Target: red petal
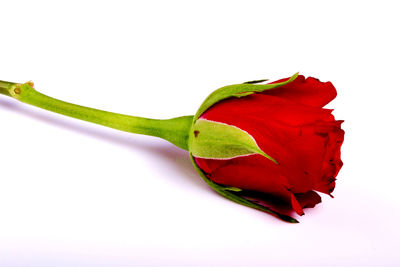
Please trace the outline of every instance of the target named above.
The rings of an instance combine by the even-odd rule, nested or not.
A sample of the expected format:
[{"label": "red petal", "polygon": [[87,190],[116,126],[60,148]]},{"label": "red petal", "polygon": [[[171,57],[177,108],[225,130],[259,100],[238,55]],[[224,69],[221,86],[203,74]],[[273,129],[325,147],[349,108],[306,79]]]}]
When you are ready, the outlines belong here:
[{"label": "red petal", "polygon": [[296,212],[299,216],[304,215],[304,212],[302,208],[296,198],[293,194],[292,192],[291,195],[291,203],[293,208]]},{"label": "red petal", "polygon": [[250,155],[226,160],[194,158],[197,164],[206,174],[208,178],[217,183],[229,186],[239,187],[238,188],[274,194],[278,196],[286,197],[289,184],[286,178],[280,172],[280,167],[268,159],[260,155]]},{"label": "red petal", "polygon": [[[324,121],[332,121],[334,117],[331,113],[331,110],[312,107],[296,103],[290,100],[274,96],[259,94],[255,94],[240,98],[233,98],[221,101],[213,106],[201,115],[201,118],[229,123],[229,122],[250,121],[250,122],[254,119],[262,119],[264,123],[269,123],[269,121],[274,121],[281,124],[285,124],[291,126],[295,126],[309,124],[319,120]],[[258,127],[257,125],[253,125],[252,128]]]},{"label": "red petal", "polygon": [[[278,173],[271,171],[275,168],[270,168],[268,163],[264,164],[266,159],[258,155],[251,155],[228,160],[220,160],[195,158],[196,162],[201,169],[206,172],[206,176],[216,183],[240,188],[245,190],[242,196],[259,204],[270,208],[280,213],[289,215],[292,209],[299,215],[304,215],[303,208],[313,207],[321,201],[320,197],[317,193],[310,191],[303,193],[292,193],[288,188],[289,185],[286,179]],[[274,169],[279,170],[279,167]]]},{"label": "red petal", "polygon": [[[270,90],[264,92],[264,94],[273,96],[277,96],[297,102],[303,104],[316,107],[323,107],[335,98],[337,94],[335,87],[333,86],[331,82],[321,82],[317,79],[310,77],[306,78],[300,74],[294,81],[286,85]],[[278,83],[286,80],[290,78],[286,78],[272,83]]]},{"label": "red petal", "polygon": [[291,193],[291,203],[294,210],[295,210],[298,215],[304,215],[303,207],[304,208],[312,208],[317,204],[321,202],[321,198],[316,192],[312,191],[308,191],[308,192],[300,194],[295,194]]},{"label": "red petal", "polygon": [[321,198],[317,193],[313,191],[310,191],[305,193],[299,194],[295,194],[294,193],[295,197],[300,204],[302,208],[311,208],[315,207],[315,205],[321,202]]},{"label": "red petal", "polygon": [[316,183],[314,189],[320,192],[325,193],[330,195],[333,191],[335,187],[335,178],[343,165],[343,162],[341,161],[340,154],[341,154],[340,149],[344,139],[344,130],[340,129],[340,125],[343,121],[337,121],[335,126],[327,132],[325,132],[327,140],[321,173],[320,179]]}]

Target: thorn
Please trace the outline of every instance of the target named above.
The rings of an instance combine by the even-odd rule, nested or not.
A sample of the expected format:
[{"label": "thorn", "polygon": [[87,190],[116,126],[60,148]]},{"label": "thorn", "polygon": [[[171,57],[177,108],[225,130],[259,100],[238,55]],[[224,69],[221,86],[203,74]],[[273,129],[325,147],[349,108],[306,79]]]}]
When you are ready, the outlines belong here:
[{"label": "thorn", "polygon": [[31,81],[26,82],[25,84],[26,84],[32,87],[33,89],[34,87],[34,82],[30,80]]}]

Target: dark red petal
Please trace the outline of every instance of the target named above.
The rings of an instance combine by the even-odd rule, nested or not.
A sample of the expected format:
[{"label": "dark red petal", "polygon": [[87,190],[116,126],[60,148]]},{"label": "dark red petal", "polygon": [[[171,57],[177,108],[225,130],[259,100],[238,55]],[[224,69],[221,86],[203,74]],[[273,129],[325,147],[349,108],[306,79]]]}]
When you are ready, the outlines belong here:
[{"label": "dark red petal", "polygon": [[243,191],[239,193],[239,195],[260,205],[267,207],[276,212],[287,215],[292,216],[292,212],[295,211],[299,216],[304,214],[303,208],[313,208],[317,204],[321,202],[321,198],[316,192],[312,191],[307,192],[302,194],[294,194],[287,190],[284,196],[281,195],[279,196],[272,194],[261,193],[253,191]]},{"label": "dark red petal", "polygon": [[326,136],[327,140],[325,150],[325,154],[323,159],[323,163],[321,169],[321,174],[320,178],[316,183],[314,189],[320,192],[325,193],[330,195],[333,191],[335,187],[335,183],[336,177],[343,164],[340,157],[341,152],[340,151],[344,138],[344,131],[340,127],[341,121],[337,121],[335,126],[326,132]]},{"label": "dark red petal", "polygon": [[308,192],[300,194],[295,194],[291,193],[291,203],[293,208],[296,212],[296,213],[300,215],[304,215],[303,207],[304,208],[312,208],[317,204],[321,202],[321,198],[316,192],[312,191],[308,191]]},{"label": "dark red petal", "polygon": [[243,191],[237,194],[241,195],[240,196],[262,206],[266,207],[274,211],[285,215],[292,216],[293,211],[294,211],[290,201],[290,193],[288,190],[285,197],[275,195],[271,194],[262,193],[254,191]]},{"label": "dark red petal", "polygon": [[295,197],[300,204],[302,208],[311,208],[315,207],[315,205],[321,202],[321,198],[317,193],[313,191],[309,191],[309,192],[298,194],[294,194]]},{"label": "dark red petal", "polygon": [[[323,107],[335,98],[337,94],[335,87],[333,86],[331,82],[321,82],[317,79],[310,77],[306,78],[300,74],[294,81],[286,85],[270,90],[264,92],[264,94],[281,97],[287,99],[303,104],[315,107]],[[287,80],[287,78],[272,83],[278,83]]]},{"label": "dark red petal", "polygon": [[291,193],[291,204],[295,212],[299,215],[304,215],[304,212],[300,204],[297,200],[293,193]]}]

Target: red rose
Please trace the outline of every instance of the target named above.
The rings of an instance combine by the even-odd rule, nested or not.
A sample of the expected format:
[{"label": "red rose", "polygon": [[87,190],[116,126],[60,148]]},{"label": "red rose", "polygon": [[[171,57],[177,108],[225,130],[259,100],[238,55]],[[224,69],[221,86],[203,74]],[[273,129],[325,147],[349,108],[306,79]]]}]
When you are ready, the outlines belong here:
[{"label": "red rose", "polygon": [[[248,133],[255,141],[259,148],[279,164],[262,155],[256,153],[223,159],[204,158],[193,155],[196,164],[210,180],[219,185],[228,186],[240,189],[240,196],[259,204],[268,205],[277,212],[286,213],[279,204],[288,203],[297,214],[304,215],[303,208],[314,206],[322,200],[316,191],[330,195],[334,189],[336,177],[343,164],[340,158],[340,150],[344,137],[344,132],[341,128],[342,121],[336,121],[330,110],[322,108],[336,97],[336,90],[330,82],[323,82],[311,77],[298,76],[295,80],[282,86],[259,93],[254,93],[238,98],[228,98],[214,104],[199,116],[199,120],[206,120],[234,126]],[[288,78],[273,83],[280,83],[288,80]]]},{"label": "red rose", "polygon": [[269,84],[260,84],[263,80],[225,86],[216,90],[207,97],[194,116],[184,116],[166,120],[158,120],[120,114],[79,106],[49,97],[36,91],[31,82],[22,84],[0,81],[0,93],[26,103],[65,115],[128,132],[143,134],[164,138],[179,147],[189,151],[195,169],[208,185],[221,195],[237,203],[264,211],[289,222],[298,222],[287,214],[293,210],[302,216],[304,207],[313,207],[322,200],[316,191],[330,195],[335,186],[335,179],[342,165],[340,158],[340,149],[344,136],[344,131],[339,127],[343,121],[336,121],[330,111],[322,107],[336,97],[336,90],[330,82],[323,83],[313,78],[305,78],[296,74],[291,77]]}]

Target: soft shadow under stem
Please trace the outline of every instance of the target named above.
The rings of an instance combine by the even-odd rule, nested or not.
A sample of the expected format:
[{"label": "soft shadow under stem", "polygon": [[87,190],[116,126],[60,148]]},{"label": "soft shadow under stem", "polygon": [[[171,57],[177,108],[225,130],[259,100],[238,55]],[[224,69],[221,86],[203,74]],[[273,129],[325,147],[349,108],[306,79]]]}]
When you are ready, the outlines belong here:
[{"label": "soft shadow under stem", "polygon": [[160,141],[166,143],[160,145],[159,141],[156,146],[143,142],[139,142],[135,140],[135,134],[127,133],[121,131],[110,129],[92,124],[83,125],[80,121],[60,115],[43,111],[39,108],[22,105],[14,100],[11,100],[0,98],[0,108],[11,111],[42,122],[51,125],[71,131],[86,135],[96,139],[109,142],[125,148],[129,147],[135,150],[143,150],[147,152],[150,152],[156,156],[162,155],[162,160],[167,160],[169,163],[180,171],[182,171],[190,177],[190,181],[196,185],[205,189],[210,190],[202,180],[198,176],[193,167],[189,157],[188,152],[173,145],[166,141]]}]

